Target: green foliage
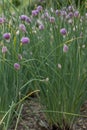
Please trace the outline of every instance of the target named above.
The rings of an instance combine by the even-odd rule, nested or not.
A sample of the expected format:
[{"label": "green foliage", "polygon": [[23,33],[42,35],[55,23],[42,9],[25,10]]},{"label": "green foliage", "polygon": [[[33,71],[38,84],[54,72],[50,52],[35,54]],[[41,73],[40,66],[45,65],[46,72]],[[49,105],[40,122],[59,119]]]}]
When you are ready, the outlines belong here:
[{"label": "green foliage", "polygon": [[[0,71],[0,111],[1,125],[5,124],[4,127],[8,128],[11,115],[14,109],[15,105],[21,102],[21,98],[25,99],[27,93],[29,93],[34,90],[39,89],[40,91],[40,97],[41,103],[45,106],[45,110],[48,120],[51,125],[55,124],[56,125],[60,124],[62,129],[64,120],[70,127],[75,119],[75,117],[79,115],[80,106],[86,98],[87,92],[87,64],[86,60],[87,54],[87,44],[86,46],[87,36],[86,38],[87,33],[85,28],[87,24],[86,22],[87,18],[85,14],[85,9],[82,17],[80,13],[80,10],[73,7],[74,9],[72,12],[73,16],[69,18],[65,17],[69,14],[67,5],[66,8],[61,8],[61,10],[57,10],[58,15],[54,9],[55,5],[53,5],[51,9],[48,7],[51,7],[52,1],[49,1],[46,9],[44,8],[40,11],[38,15],[34,16],[31,15],[31,10],[25,14],[28,14],[27,18],[31,18],[31,22],[29,23],[25,21],[20,20],[20,15],[25,13],[21,11],[23,10],[18,10],[14,5],[8,1],[8,3],[3,7],[8,9],[3,12],[5,18],[5,22],[0,25],[0,34],[1,38],[0,49],[0,66],[1,64]],[[9,43],[3,38],[3,34],[8,32],[12,35]],[[29,37],[31,43],[27,44],[22,44],[21,37]],[[67,33],[64,35],[60,33],[61,28],[65,28]],[[20,64],[20,69],[14,69],[14,63]],[[6,46],[8,51],[5,53],[2,52],[2,47]],[[19,24],[23,24],[26,27],[25,32],[22,28],[21,30]],[[65,44],[68,49],[65,53],[64,48]],[[20,107],[18,118],[19,121],[20,112],[22,107]],[[18,59],[19,53],[23,57]],[[43,28],[40,28],[40,25],[43,25]],[[38,7],[34,6],[34,10]],[[11,7],[11,10],[6,7]],[[66,16],[64,12],[66,10]],[[59,12],[63,11],[62,13]],[[59,1],[54,1],[57,2]],[[76,15],[75,13],[76,10]]]},{"label": "green foliage", "polygon": [[20,6],[21,3],[20,0],[12,0],[12,2],[16,7]]}]

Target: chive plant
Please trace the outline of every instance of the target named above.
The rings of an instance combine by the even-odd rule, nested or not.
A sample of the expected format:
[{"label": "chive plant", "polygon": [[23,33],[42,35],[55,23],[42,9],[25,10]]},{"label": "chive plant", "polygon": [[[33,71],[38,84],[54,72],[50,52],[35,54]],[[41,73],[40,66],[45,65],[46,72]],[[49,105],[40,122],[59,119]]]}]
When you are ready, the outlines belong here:
[{"label": "chive plant", "polygon": [[[0,119],[3,119],[7,114],[10,121],[10,113],[12,110],[12,105],[16,103],[21,101],[21,97],[26,97],[26,94],[33,90],[40,89],[40,97],[41,103],[45,106],[46,110],[42,110],[46,113],[48,121],[51,125],[56,125],[62,128],[64,127],[64,124],[71,127],[74,120],[76,116],[79,116],[80,112],[80,107],[82,103],[86,100],[87,90],[87,65],[86,61],[87,53],[87,47],[86,43],[87,37],[86,38],[87,32],[85,28],[87,24],[87,15],[84,10],[84,14],[80,14],[80,9],[77,9],[72,5],[59,9],[49,8],[45,8],[40,5],[36,7],[28,13],[28,12],[25,13],[17,10],[12,3],[8,1],[7,6],[10,7],[11,5],[13,13],[11,13],[10,9],[4,11],[4,15],[0,17],[0,49],[0,90]],[[3,120],[1,120],[1,124],[3,124]]]}]

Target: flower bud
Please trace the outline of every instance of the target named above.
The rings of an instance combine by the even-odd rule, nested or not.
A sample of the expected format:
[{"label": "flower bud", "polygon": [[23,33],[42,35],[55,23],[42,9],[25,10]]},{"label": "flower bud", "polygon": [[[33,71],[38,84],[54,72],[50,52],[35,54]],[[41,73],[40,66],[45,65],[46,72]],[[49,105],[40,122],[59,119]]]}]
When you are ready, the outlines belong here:
[{"label": "flower bud", "polygon": [[65,43],[63,47],[63,52],[65,52],[65,54],[68,50],[69,49],[67,45]]},{"label": "flower bud", "polygon": [[67,30],[65,28],[61,28],[63,29],[60,29],[60,33],[63,35],[66,35],[67,34]]},{"label": "flower bud", "polygon": [[6,53],[7,52],[7,48],[8,47],[4,46],[2,48],[2,53]]},{"label": "flower bud", "polygon": [[14,68],[17,70],[21,69],[20,68],[20,64],[18,63],[14,63]]}]

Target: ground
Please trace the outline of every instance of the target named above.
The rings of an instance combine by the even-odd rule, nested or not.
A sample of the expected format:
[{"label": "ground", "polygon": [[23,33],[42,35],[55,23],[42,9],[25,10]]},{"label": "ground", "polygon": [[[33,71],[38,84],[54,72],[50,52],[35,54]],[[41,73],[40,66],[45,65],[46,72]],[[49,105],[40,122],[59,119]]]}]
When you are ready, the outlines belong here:
[{"label": "ground", "polygon": [[[23,107],[21,115],[21,117],[17,126],[17,129],[16,130],[61,130],[59,129],[55,127],[56,128],[51,128],[47,122],[46,118],[44,113],[40,112],[42,109],[42,108],[37,98],[30,98],[32,99],[25,100],[24,104],[23,102]],[[74,125],[73,126],[73,130],[87,130],[87,118],[81,117],[77,118],[77,119]],[[87,101],[82,105],[81,109],[81,113],[83,116],[83,114],[87,115]],[[17,122],[17,120],[16,118],[12,124],[11,128],[8,129],[10,130],[15,130],[15,126],[15,122]],[[68,129],[63,129],[66,130],[70,130]]]},{"label": "ground", "polygon": [[[18,130],[48,130],[49,128],[49,126],[46,120],[45,114],[39,111],[43,110],[42,109],[40,104],[37,98],[33,98],[30,100],[25,100],[24,104],[23,105],[22,113],[21,114],[21,118],[18,124],[17,129]],[[17,121],[15,118],[14,122],[9,130],[14,130],[15,128],[15,122]]]}]

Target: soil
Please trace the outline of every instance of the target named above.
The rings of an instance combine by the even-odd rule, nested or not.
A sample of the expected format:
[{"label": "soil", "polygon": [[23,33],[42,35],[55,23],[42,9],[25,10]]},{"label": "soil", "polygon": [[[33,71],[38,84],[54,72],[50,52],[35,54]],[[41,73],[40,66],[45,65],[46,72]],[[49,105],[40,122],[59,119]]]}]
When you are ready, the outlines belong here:
[{"label": "soil", "polygon": [[[17,126],[17,129],[16,130],[50,130],[49,125],[46,120],[45,114],[39,111],[43,110],[42,109],[42,108],[37,98],[32,98],[28,100],[25,100],[24,104],[23,102],[23,108],[21,114],[21,116],[19,122]],[[18,119],[14,119],[14,123],[13,121],[11,128],[8,129],[10,130],[15,130],[15,128],[17,120]]]},{"label": "soil", "polygon": [[[87,130],[87,117],[79,117],[76,121],[74,125],[73,126],[73,130]],[[86,100],[81,107],[80,112],[81,115],[83,115],[87,116],[87,100]]]},{"label": "soil", "polygon": [[[11,126],[12,127],[7,130],[10,130],[61,130],[61,129],[55,126],[55,125],[51,127],[49,125],[47,121],[44,113],[40,112],[42,109],[41,105],[38,100],[37,98],[32,98],[28,100],[25,100],[24,104],[23,102],[23,106],[21,114],[20,119],[17,125],[14,124],[16,124],[17,120],[16,117]],[[73,126],[73,130],[87,130],[87,118],[79,117],[81,118],[78,118]],[[81,113],[83,116],[83,114],[87,115],[87,101],[86,101],[81,108]],[[68,128],[64,128],[64,130],[71,130]],[[16,127],[16,129],[15,129],[15,125]]]}]

